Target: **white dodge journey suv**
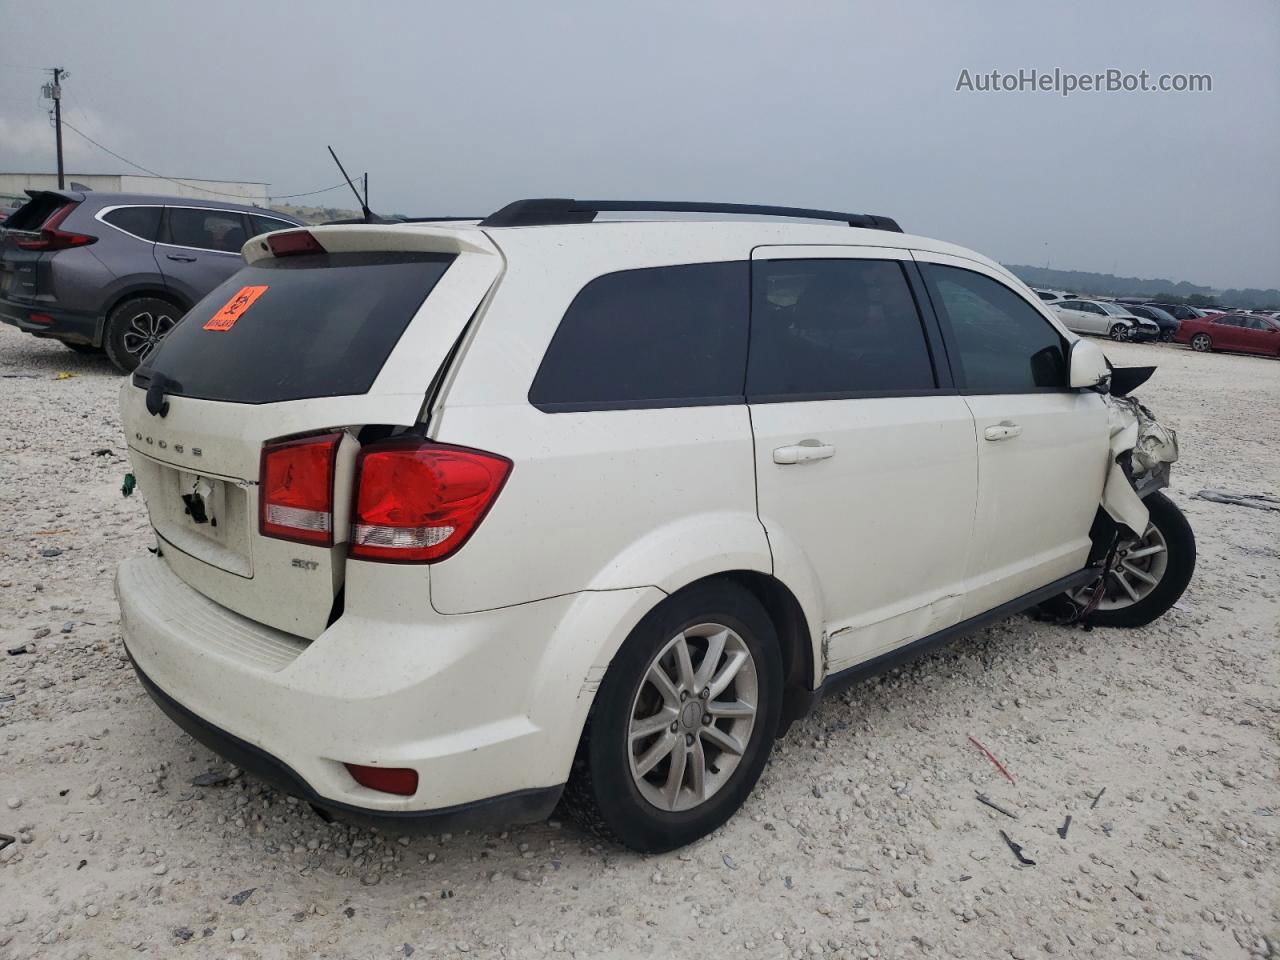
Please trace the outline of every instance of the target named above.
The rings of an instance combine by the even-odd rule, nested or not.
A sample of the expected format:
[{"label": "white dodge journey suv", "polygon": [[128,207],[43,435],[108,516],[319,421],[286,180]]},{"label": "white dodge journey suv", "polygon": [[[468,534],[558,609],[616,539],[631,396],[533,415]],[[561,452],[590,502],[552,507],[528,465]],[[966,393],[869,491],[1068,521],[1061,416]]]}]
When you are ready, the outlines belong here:
[{"label": "white dodge journey suv", "polygon": [[[642,851],[670,850],[722,825],[753,788],[775,740],[825,692],[935,643],[1033,606],[1100,624],[1141,625],[1163,614],[1182,593],[1194,568],[1194,538],[1179,510],[1161,494],[1177,443],[1128,393],[1150,370],[1111,369],[1097,345],[1078,339],[1012,274],[973,251],[904,233],[888,218],[776,207],[524,200],[474,222],[331,226],[266,234],[244,245],[245,268],[192,309],[121,391],[123,424],[157,540],[152,554],[123,562],[116,577],[125,644],[146,690],[181,727],[247,771],[338,815],[408,829],[542,819],[561,801],[593,830]],[[599,212],[639,211],[668,219],[594,222]]]}]

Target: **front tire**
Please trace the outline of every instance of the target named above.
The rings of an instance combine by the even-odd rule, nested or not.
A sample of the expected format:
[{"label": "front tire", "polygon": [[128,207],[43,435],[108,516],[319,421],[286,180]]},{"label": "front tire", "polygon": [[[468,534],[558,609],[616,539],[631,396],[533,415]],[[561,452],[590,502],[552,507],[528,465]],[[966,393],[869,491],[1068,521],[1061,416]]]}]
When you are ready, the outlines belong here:
[{"label": "front tire", "polygon": [[1197,333],[1191,338],[1190,343],[1191,348],[1198,352],[1211,352],[1213,348],[1211,337],[1204,333]]},{"label": "front tire", "polygon": [[765,609],[751,593],[729,581],[709,581],[679,593],[660,604],[637,625],[612,661],[594,701],[563,799],[564,807],[591,832],[641,852],[658,853],[685,845],[722,826],[750,794],[767,760],[776,735],[782,700],[782,663],[776,631]]},{"label": "front tire", "polygon": [[154,297],[137,297],[122,302],[109,315],[104,333],[103,348],[111,362],[123,373],[130,373],[139,366],[181,318],[183,311],[167,301]]},{"label": "front tire", "polygon": [[1130,339],[1129,328],[1123,324],[1117,323],[1110,328],[1109,335],[1111,339],[1118,342],[1122,342]]},{"label": "front tire", "polygon": [[[1112,567],[1105,576],[1105,593],[1098,606],[1088,618],[1090,624],[1100,626],[1129,627],[1145,626],[1162,616],[1182,596],[1193,574],[1196,560],[1196,545],[1193,532],[1181,509],[1162,493],[1155,492],[1144,499],[1150,515],[1147,529],[1141,537],[1120,541]],[[1090,585],[1075,594],[1074,599],[1080,603],[1088,598],[1094,588]]]}]

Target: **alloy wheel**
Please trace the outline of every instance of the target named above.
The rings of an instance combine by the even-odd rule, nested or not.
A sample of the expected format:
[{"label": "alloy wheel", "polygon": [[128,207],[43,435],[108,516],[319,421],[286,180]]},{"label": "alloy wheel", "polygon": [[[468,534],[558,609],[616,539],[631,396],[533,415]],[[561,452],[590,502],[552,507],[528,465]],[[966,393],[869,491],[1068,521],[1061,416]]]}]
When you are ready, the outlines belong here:
[{"label": "alloy wheel", "polygon": [[1192,338],[1191,343],[1192,348],[1199,352],[1208,352],[1211,348],[1211,342],[1209,337],[1204,334],[1198,334]]},{"label": "alloy wheel", "polygon": [[725,786],[742,759],[755,728],[760,683],[755,662],[744,640],[733,630],[721,624],[705,623],[690,627],[671,639],[650,663],[631,707],[627,738],[628,759],[632,778],[641,795],[652,805],[666,811],[689,810],[705,802]]},{"label": "alloy wheel", "polygon": [[[1102,610],[1117,610],[1137,604],[1151,594],[1159,584],[1168,566],[1169,555],[1166,540],[1157,527],[1150,523],[1142,537],[1130,539],[1119,544],[1112,564],[1105,577],[1103,596],[1095,609]],[[1075,592],[1073,597],[1079,604],[1087,604],[1095,585],[1089,585]]]},{"label": "alloy wheel", "polygon": [[177,318],[166,312],[154,312],[149,310],[140,312],[130,317],[122,337],[123,346],[129,354],[138,358],[140,364],[148,355],[158,345],[177,322]]}]

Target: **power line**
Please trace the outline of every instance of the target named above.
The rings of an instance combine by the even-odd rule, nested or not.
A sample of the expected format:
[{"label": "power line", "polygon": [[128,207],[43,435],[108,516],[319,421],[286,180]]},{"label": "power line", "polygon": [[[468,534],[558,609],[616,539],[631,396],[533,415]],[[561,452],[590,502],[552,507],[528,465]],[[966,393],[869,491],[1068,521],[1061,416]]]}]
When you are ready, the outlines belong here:
[{"label": "power line", "polygon": [[[92,138],[63,118],[62,124],[90,143],[117,159],[156,178],[187,187],[211,195],[243,200],[250,199],[241,194],[234,194],[212,190],[181,180],[164,176],[115,152]],[[315,195],[346,187],[347,183],[345,182],[317,190],[283,195],[270,195],[267,200],[290,199]]]}]

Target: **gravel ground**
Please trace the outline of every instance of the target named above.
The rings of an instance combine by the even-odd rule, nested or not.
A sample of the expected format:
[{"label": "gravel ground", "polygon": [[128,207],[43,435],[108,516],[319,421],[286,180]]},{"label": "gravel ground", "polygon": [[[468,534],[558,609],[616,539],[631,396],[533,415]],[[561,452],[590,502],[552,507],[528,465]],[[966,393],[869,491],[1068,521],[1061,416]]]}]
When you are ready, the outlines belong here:
[{"label": "gravel ground", "polygon": [[[1175,467],[1172,494],[1190,517],[1201,547],[1198,572],[1181,604],[1149,629],[1086,631],[1015,618],[824,703],[780,744],[752,799],[723,830],[684,851],[652,858],[598,845],[565,821],[501,831],[402,839],[322,821],[310,809],[238,775],[217,786],[193,786],[194,776],[227,768],[176,728],[146,698],[125,663],[110,583],[116,563],[150,544],[142,502],[120,497],[124,445],[116,414],[117,378],[106,362],[0,327],[0,520],[0,640],[5,650],[27,644],[27,652],[1,658],[0,748],[0,831],[19,839],[0,852],[0,958],[165,956],[266,958],[533,957],[555,952],[580,957],[1158,957],[1280,956],[1277,640],[1280,635],[1280,514],[1191,499],[1203,486],[1280,495],[1280,362],[1258,358],[1195,354],[1176,346],[1105,345],[1116,362],[1161,365],[1140,396],[1180,433],[1184,459]],[[975,801],[977,790],[1019,815],[1015,822]],[[1011,784],[967,737],[988,747],[1017,780]],[[1020,866],[999,831],[1021,844],[1034,866]]]}]

